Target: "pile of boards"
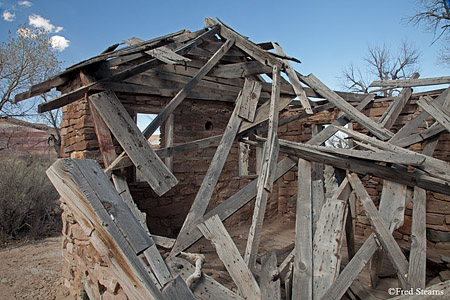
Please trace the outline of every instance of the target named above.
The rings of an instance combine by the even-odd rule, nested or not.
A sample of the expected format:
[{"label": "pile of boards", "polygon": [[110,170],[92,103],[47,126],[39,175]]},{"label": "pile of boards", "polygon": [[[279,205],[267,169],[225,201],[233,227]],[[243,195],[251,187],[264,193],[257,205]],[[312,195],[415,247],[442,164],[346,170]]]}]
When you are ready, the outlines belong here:
[{"label": "pile of boards", "polygon": [[[298,61],[286,55],[277,43],[254,44],[224,24],[207,17],[205,29],[195,32],[180,32],[146,42],[136,39],[127,40],[130,46],[115,51],[116,45],[98,56],[73,66],[61,74],[15,97],[19,101],[65,85],[74,73],[81,77],[82,85],[40,105],[39,110],[43,112],[67,105],[84,97],[88,98],[103,159],[107,167],[104,171],[94,160],[60,159],[46,172],[98,252],[106,259],[130,299],[281,299],[282,292],[287,299],[339,299],[347,292],[353,297],[362,289],[355,280],[372,257],[379,257],[371,262],[374,271],[381,262],[380,256],[386,255],[395,267],[402,289],[425,288],[426,264],[426,244],[425,219],[427,190],[450,195],[450,168],[447,162],[431,157],[442,132],[450,131],[450,100],[449,89],[423,93],[417,103],[423,110],[394,134],[391,129],[402,110],[412,96],[412,87],[450,83],[450,77],[400,80],[375,82],[371,85],[400,91],[379,120],[374,120],[360,112],[375,98],[373,94],[360,95],[334,92],[313,75],[304,76],[293,70],[290,61]],[[162,159],[216,145],[216,152],[179,234],[176,240],[152,235],[132,198],[125,178],[116,175],[114,170],[134,164],[157,195],[163,195],[179,182]],[[234,102],[234,110],[223,135],[155,150],[146,141],[186,98]],[[298,190],[296,213],[294,249],[280,265],[274,252],[257,260],[266,207],[274,182],[296,166],[298,170]],[[237,140],[263,149],[258,177],[224,202],[206,212],[231,146]],[[297,120],[334,107],[341,111],[341,116],[305,143],[292,142],[278,138],[279,112],[295,101],[304,108],[289,120]],[[117,97],[116,92],[160,94],[172,99],[142,133]],[[210,240],[238,289],[231,291],[201,272],[202,256],[194,254],[192,259],[196,267],[177,255],[203,237]],[[254,211],[245,251],[242,256],[222,222],[255,198]],[[408,188],[413,189],[413,218],[409,262],[392,236],[392,232],[402,225]],[[317,162],[335,167],[339,186],[332,198],[324,199],[322,186],[311,176]],[[355,246],[353,219],[355,201],[360,201],[374,231],[357,250]],[[181,78],[160,71],[163,66],[193,64],[195,56],[209,57],[196,73]],[[380,203],[377,209],[359,178],[368,174],[384,179]],[[354,139],[353,149],[333,148],[322,145],[339,131]],[[341,251],[345,237],[350,262],[341,269]],[[244,137],[261,124],[267,129],[267,136]],[[182,83],[182,88],[177,90],[161,83],[169,78]],[[200,47],[211,39],[220,45],[211,52]],[[344,126],[351,121],[366,129],[367,135]],[[406,149],[419,141],[425,145],[421,154]],[[110,131],[121,145],[123,153],[119,155],[115,153]],[[164,261],[156,245],[171,249],[169,257]],[[157,81],[138,76],[153,73],[162,79],[160,86]],[[417,131],[430,116],[436,121],[426,129]],[[96,65],[96,76],[90,76],[89,69]],[[269,83],[260,74],[265,74],[272,79]],[[448,282],[439,288],[449,290]],[[279,152],[287,156],[279,161]],[[323,99],[316,103],[311,98]],[[288,81],[280,75],[285,72]]]}]

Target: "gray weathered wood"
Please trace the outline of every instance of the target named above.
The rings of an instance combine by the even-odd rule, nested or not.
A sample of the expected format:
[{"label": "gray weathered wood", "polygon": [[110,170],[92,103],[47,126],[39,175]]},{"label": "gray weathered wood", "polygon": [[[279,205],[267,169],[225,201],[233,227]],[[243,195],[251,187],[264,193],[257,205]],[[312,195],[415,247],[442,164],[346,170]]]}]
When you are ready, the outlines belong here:
[{"label": "gray weathered wood", "polygon": [[280,282],[280,278],[278,278],[277,259],[275,252],[276,251],[272,251],[272,252],[263,257],[261,261],[262,264],[261,269],[260,282],[261,296],[261,300],[281,300]]},{"label": "gray weathered wood", "polygon": [[302,79],[305,82],[318,93],[334,104],[339,109],[346,113],[347,117],[352,119],[358,123],[362,126],[366,128],[376,136],[382,140],[386,140],[392,137],[393,135],[390,131],[382,127],[374,121],[360,112],[350,104],[329,88],[319,80],[312,74],[302,77]]},{"label": "gray weathered wood", "polygon": [[278,127],[279,104],[280,90],[280,68],[275,64],[272,75],[273,85],[270,103],[268,131],[268,138],[264,148],[263,157],[263,161],[257,184],[257,194],[255,202],[255,206],[251,224],[248,236],[247,244],[245,252],[244,259],[249,268],[252,272],[255,264],[262,231],[262,227],[267,203],[267,200],[272,189],[273,179],[273,170],[275,167],[278,156],[279,148],[277,133]]},{"label": "gray weathered wood", "polygon": [[313,290],[312,294],[314,299],[321,299],[327,290],[335,280],[339,274],[341,258],[341,248],[343,243],[344,229],[344,224],[346,217],[347,209],[347,205],[346,201],[335,199],[328,199],[323,206],[314,237],[313,246]]},{"label": "gray weathered wood", "polygon": [[143,131],[144,136],[148,138],[158,129],[167,118],[181,103],[189,93],[199,82],[203,76],[205,76],[231,47],[234,43],[234,39],[228,39],[223,45],[208,61],[199,71],[184,87],[166,106],[152,121]]},{"label": "gray weathered wood", "polygon": [[296,234],[295,239],[295,247],[293,251],[294,261],[292,299],[299,299],[312,300],[313,255],[312,253],[313,249],[312,244],[313,240],[312,225],[312,214],[311,167],[311,163],[303,159],[299,159],[298,166],[298,186],[296,212],[296,219],[295,230]]},{"label": "gray weathered wood", "polygon": [[[306,114],[313,114],[313,112],[305,91],[301,85],[300,81],[299,80],[295,71],[288,60],[284,59],[283,62],[285,66],[285,71],[301,104],[305,110]],[[276,53],[284,56],[286,55],[283,49],[276,43],[272,43]]]},{"label": "gray weathered wood", "polygon": [[417,104],[430,114],[432,117],[450,132],[450,111],[446,109],[443,105],[441,105],[435,101],[433,102],[428,101],[425,97],[424,97],[417,102]]},{"label": "gray weathered wood", "polygon": [[223,65],[217,66],[211,70],[211,72],[207,75],[211,76],[215,76],[219,77],[228,78],[244,77],[259,74],[264,74],[272,71],[272,67],[264,65],[257,61],[249,61],[251,62],[246,62],[230,64]]},{"label": "gray weathered wood", "polygon": [[408,263],[400,248],[394,239],[390,231],[387,223],[383,220],[357,175],[353,173],[348,175],[349,181],[363,205],[373,229],[378,238],[397,272],[399,278],[403,288],[407,288],[407,283],[406,279],[408,272]]},{"label": "gray weathered wood", "polygon": [[192,292],[186,284],[186,282],[180,277],[182,276],[178,276],[167,284],[168,285],[164,286],[161,292],[165,299],[170,300],[177,300],[181,299],[192,300],[196,300],[196,299]]},{"label": "gray weathered wood", "polygon": [[257,106],[260,95],[262,85],[257,81],[246,79],[242,90],[241,103],[238,115],[242,118],[249,121],[249,122],[253,122],[255,117],[256,111]]},{"label": "gray weathered wood", "polygon": [[[165,123],[165,132],[164,130],[165,141],[164,145],[167,149],[167,147],[171,147],[173,146],[174,126],[174,116],[172,113],[167,119]],[[165,159],[165,163],[168,169],[172,172],[173,168],[173,157],[166,157]]]},{"label": "gray weathered wood", "polygon": [[240,254],[236,246],[220,220],[219,216],[215,215],[198,225],[198,227],[205,237],[206,239],[210,240],[215,248],[218,255],[239,290],[241,295],[246,299],[261,299],[261,294],[260,289],[256,281]]},{"label": "gray weathered wood", "polygon": [[[110,266],[116,278],[129,297],[136,299],[163,299],[151,276],[146,270],[145,265],[141,259],[137,257],[135,252],[123,235],[124,231],[117,226],[117,219],[112,220],[111,215],[114,211],[114,205],[107,211],[100,199],[105,199],[109,190],[115,191],[111,184],[96,162],[88,160],[82,160],[60,159],[51,167],[47,170],[47,174],[57,190],[61,195],[85,233],[90,236],[90,241]],[[138,228],[145,233],[129,211],[128,218],[136,223]],[[117,192],[115,197],[123,203]],[[99,188],[107,194],[97,192]],[[91,173],[91,177],[86,177],[86,173]]]},{"label": "gray weathered wood", "polygon": [[[196,297],[202,300],[230,300],[228,299],[244,300],[243,298],[228,289],[206,274],[202,274],[201,278],[197,279],[192,287],[191,286],[193,292]],[[178,257],[167,258],[166,262],[173,277],[175,277],[179,275],[185,280],[192,274],[194,273],[195,269],[187,260]]]},{"label": "gray weathered wood", "polygon": [[242,121],[238,114],[242,98],[238,97],[238,99],[234,110],[231,116],[224,134],[205,175],[204,179],[187,215],[174,246],[174,249],[178,244],[178,238],[189,233],[190,227],[204,215],[221,173],[237,133]]},{"label": "gray weathered wood", "polygon": [[369,87],[390,87],[394,88],[401,87],[410,87],[421,86],[434,85],[445,84],[450,83],[450,76],[445,76],[441,77],[428,78],[416,79],[409,79],[389,80],[385,80],[373,81],[370,85]]},{"label": "gray weathered wood", "polygon": [[177,179],[167,168],[151,147],[117,97],[112,91],[107,91],[98,94],[92,95],[90,99],[92,103],[96,108],[114,135],[135,165],[155,192],[160,196],[169,190],[178,183]]}]

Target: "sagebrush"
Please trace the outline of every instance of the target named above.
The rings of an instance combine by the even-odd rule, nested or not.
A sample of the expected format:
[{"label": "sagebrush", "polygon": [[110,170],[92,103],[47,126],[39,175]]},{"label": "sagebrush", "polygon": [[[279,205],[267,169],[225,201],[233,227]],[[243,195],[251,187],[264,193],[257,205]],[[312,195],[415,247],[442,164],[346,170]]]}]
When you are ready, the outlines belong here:
[{"label": "sagebrush", "polygon": [[50,166],[54,159],[46,156],[31,156],[26,158],[15,156],[9,156],[0,158],[0,238],[4,239],[37,238],[49,236],[60,233],[61,227],[61,213],[58,200],[58,194],[45,174],[46,169]]}]

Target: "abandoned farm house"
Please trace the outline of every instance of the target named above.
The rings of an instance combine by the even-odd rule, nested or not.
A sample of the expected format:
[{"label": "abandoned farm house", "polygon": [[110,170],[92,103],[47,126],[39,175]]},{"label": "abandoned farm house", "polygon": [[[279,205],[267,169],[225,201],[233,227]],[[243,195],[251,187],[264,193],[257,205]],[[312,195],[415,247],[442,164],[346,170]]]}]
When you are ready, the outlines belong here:
[{"label": "abandoned farm house", "polygon": [[[47,170],[48,176],[60,194],[63,211],[63,239],[64,279],[73,299],[383,299],[396,295],[407,300],[412,296],[388,293],[392,288],[420,290],[427,295],[449,295],[450,284],[450,90],[438,85],[450,84],[450,77],[421,78],[415,73],[411,79],[372,82],[373,87],[395,91],[391,97],[333,91],[312,74],[304,76],[292,68],[298,60],[290,56],[274,41],[255,44],[223,23],[207,18],[203,29],[192,32],[185,30],[147,41],[133,38],[108,48],[99,55],[70,67],[57,76],[34,86],[15,98],[20,101],[56,88],[62,95],[39,105],[40,112],[63,107],[61,159]],[[142,132],[136,125],[138,113],[156,116]],[[155,133],[160,135],[159,147],[153,149],[148,141]],[[344,139],[340,147],[333,147],[329,139]]]}]

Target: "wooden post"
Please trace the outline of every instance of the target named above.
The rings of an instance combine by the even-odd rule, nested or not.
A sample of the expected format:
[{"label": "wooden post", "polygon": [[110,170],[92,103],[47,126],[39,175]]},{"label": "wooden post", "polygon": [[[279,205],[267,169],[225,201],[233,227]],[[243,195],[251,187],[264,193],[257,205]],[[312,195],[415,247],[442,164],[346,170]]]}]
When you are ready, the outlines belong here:
[{"label": "wooden post", "polygon": [[[164,145],[165,147],[169,147],[173,146],[174,134],[174,115],[172,114],[171,113],[165,123],[165,132],[164,130],[165,136],[165,141]],[[172,172],[173,170],[173,158],[174,157],[170,156],[165,158],[165,163],[168,169]]]}]

